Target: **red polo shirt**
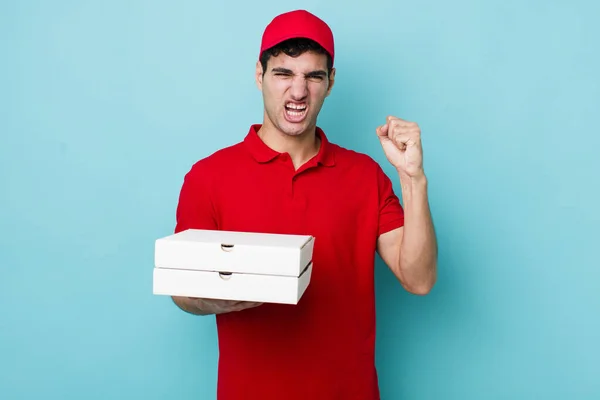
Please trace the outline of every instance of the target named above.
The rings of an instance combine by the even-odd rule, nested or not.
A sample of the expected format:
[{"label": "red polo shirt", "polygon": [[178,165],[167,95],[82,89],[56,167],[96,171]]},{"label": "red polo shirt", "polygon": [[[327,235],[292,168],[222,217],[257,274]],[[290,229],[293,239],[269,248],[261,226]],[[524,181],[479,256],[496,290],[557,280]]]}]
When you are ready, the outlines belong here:
[{"label": "red polo shirt", "polygon": [[185,177],[178,204],[176,232],[191,228],[314,235],[315,239],[313,255],[313,272],[310,284],[298,305],[265,304],[253,309],[216,316],[219,343],[218,396],[219,400],[352,400],[371,400],[380,399],[375,365],[375,327],[374,260],[378,235],[402,226],[404,221],[403,210],[388,178],[377,163],[367,156],[330,143],[321,128],[316,130],[322,141],[318,154],[296,172],[288,155],[271,150],[256,134],[261,125],[253,125],[243,141],[219,151],[195,163]]}]

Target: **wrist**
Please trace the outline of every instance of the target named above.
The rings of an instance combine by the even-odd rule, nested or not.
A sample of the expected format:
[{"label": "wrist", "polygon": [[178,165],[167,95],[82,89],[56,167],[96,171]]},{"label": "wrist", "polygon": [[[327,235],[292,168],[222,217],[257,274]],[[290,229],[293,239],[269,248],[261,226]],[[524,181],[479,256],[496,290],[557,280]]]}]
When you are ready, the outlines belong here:
[{"label": "wrist", "polygon": [[428,183],[427,178],[423,171],[416,174],[411,175],[398,171],[399,177],[401,183],[402,191],[411,193],[417,191],[422,191],[427,189],[427,185]]}]

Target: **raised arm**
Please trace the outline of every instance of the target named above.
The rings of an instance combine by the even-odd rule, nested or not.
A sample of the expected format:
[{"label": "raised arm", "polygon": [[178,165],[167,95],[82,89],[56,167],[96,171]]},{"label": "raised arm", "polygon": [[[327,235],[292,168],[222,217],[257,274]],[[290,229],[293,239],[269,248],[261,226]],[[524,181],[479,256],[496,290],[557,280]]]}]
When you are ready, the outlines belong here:
[{"label": "raised arm", "polygon": [[406,121],[393,117],[387,117],[387,123],[377,129],[377,133],[387,158],[398,171],[404,203],[404,222],[403,226],[381,234],[377,242],[378,253],[399,280],[405,289],[414,294],[423,295],[429,293],[437,280],[437,257],[438,253],[436,236],[429,205],[427,187],[428,183],[423,168],[420,129],[416,123]]}]

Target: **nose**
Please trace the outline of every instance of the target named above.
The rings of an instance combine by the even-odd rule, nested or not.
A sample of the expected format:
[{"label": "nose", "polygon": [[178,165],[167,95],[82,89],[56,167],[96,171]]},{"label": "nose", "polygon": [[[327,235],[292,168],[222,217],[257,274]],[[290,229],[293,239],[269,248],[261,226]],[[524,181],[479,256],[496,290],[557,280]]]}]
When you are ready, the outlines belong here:
[{"label": "nose", "polygon": [[292,81],[290,92],[293,100],[300,101],[304,99],[308,95],[308,91],[307,82],[304,76],[295,76]]}]

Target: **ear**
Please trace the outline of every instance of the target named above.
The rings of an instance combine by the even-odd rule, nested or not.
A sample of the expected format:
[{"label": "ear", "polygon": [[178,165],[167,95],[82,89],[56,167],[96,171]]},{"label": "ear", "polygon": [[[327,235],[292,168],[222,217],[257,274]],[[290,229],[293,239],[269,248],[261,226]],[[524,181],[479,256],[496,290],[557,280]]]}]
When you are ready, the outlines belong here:
[{"label": "ear", "polygon": [[335,79],[335,75],[336,69],[334,68],[332,68],[329,78],[329,85],[327,90],[326,97],[329,96],[334,85]]},{"label": "ear", "polygon": [[262,65],[259,59],[256,64],[255,79],[258,89],[262,91],[263,73]]}]

